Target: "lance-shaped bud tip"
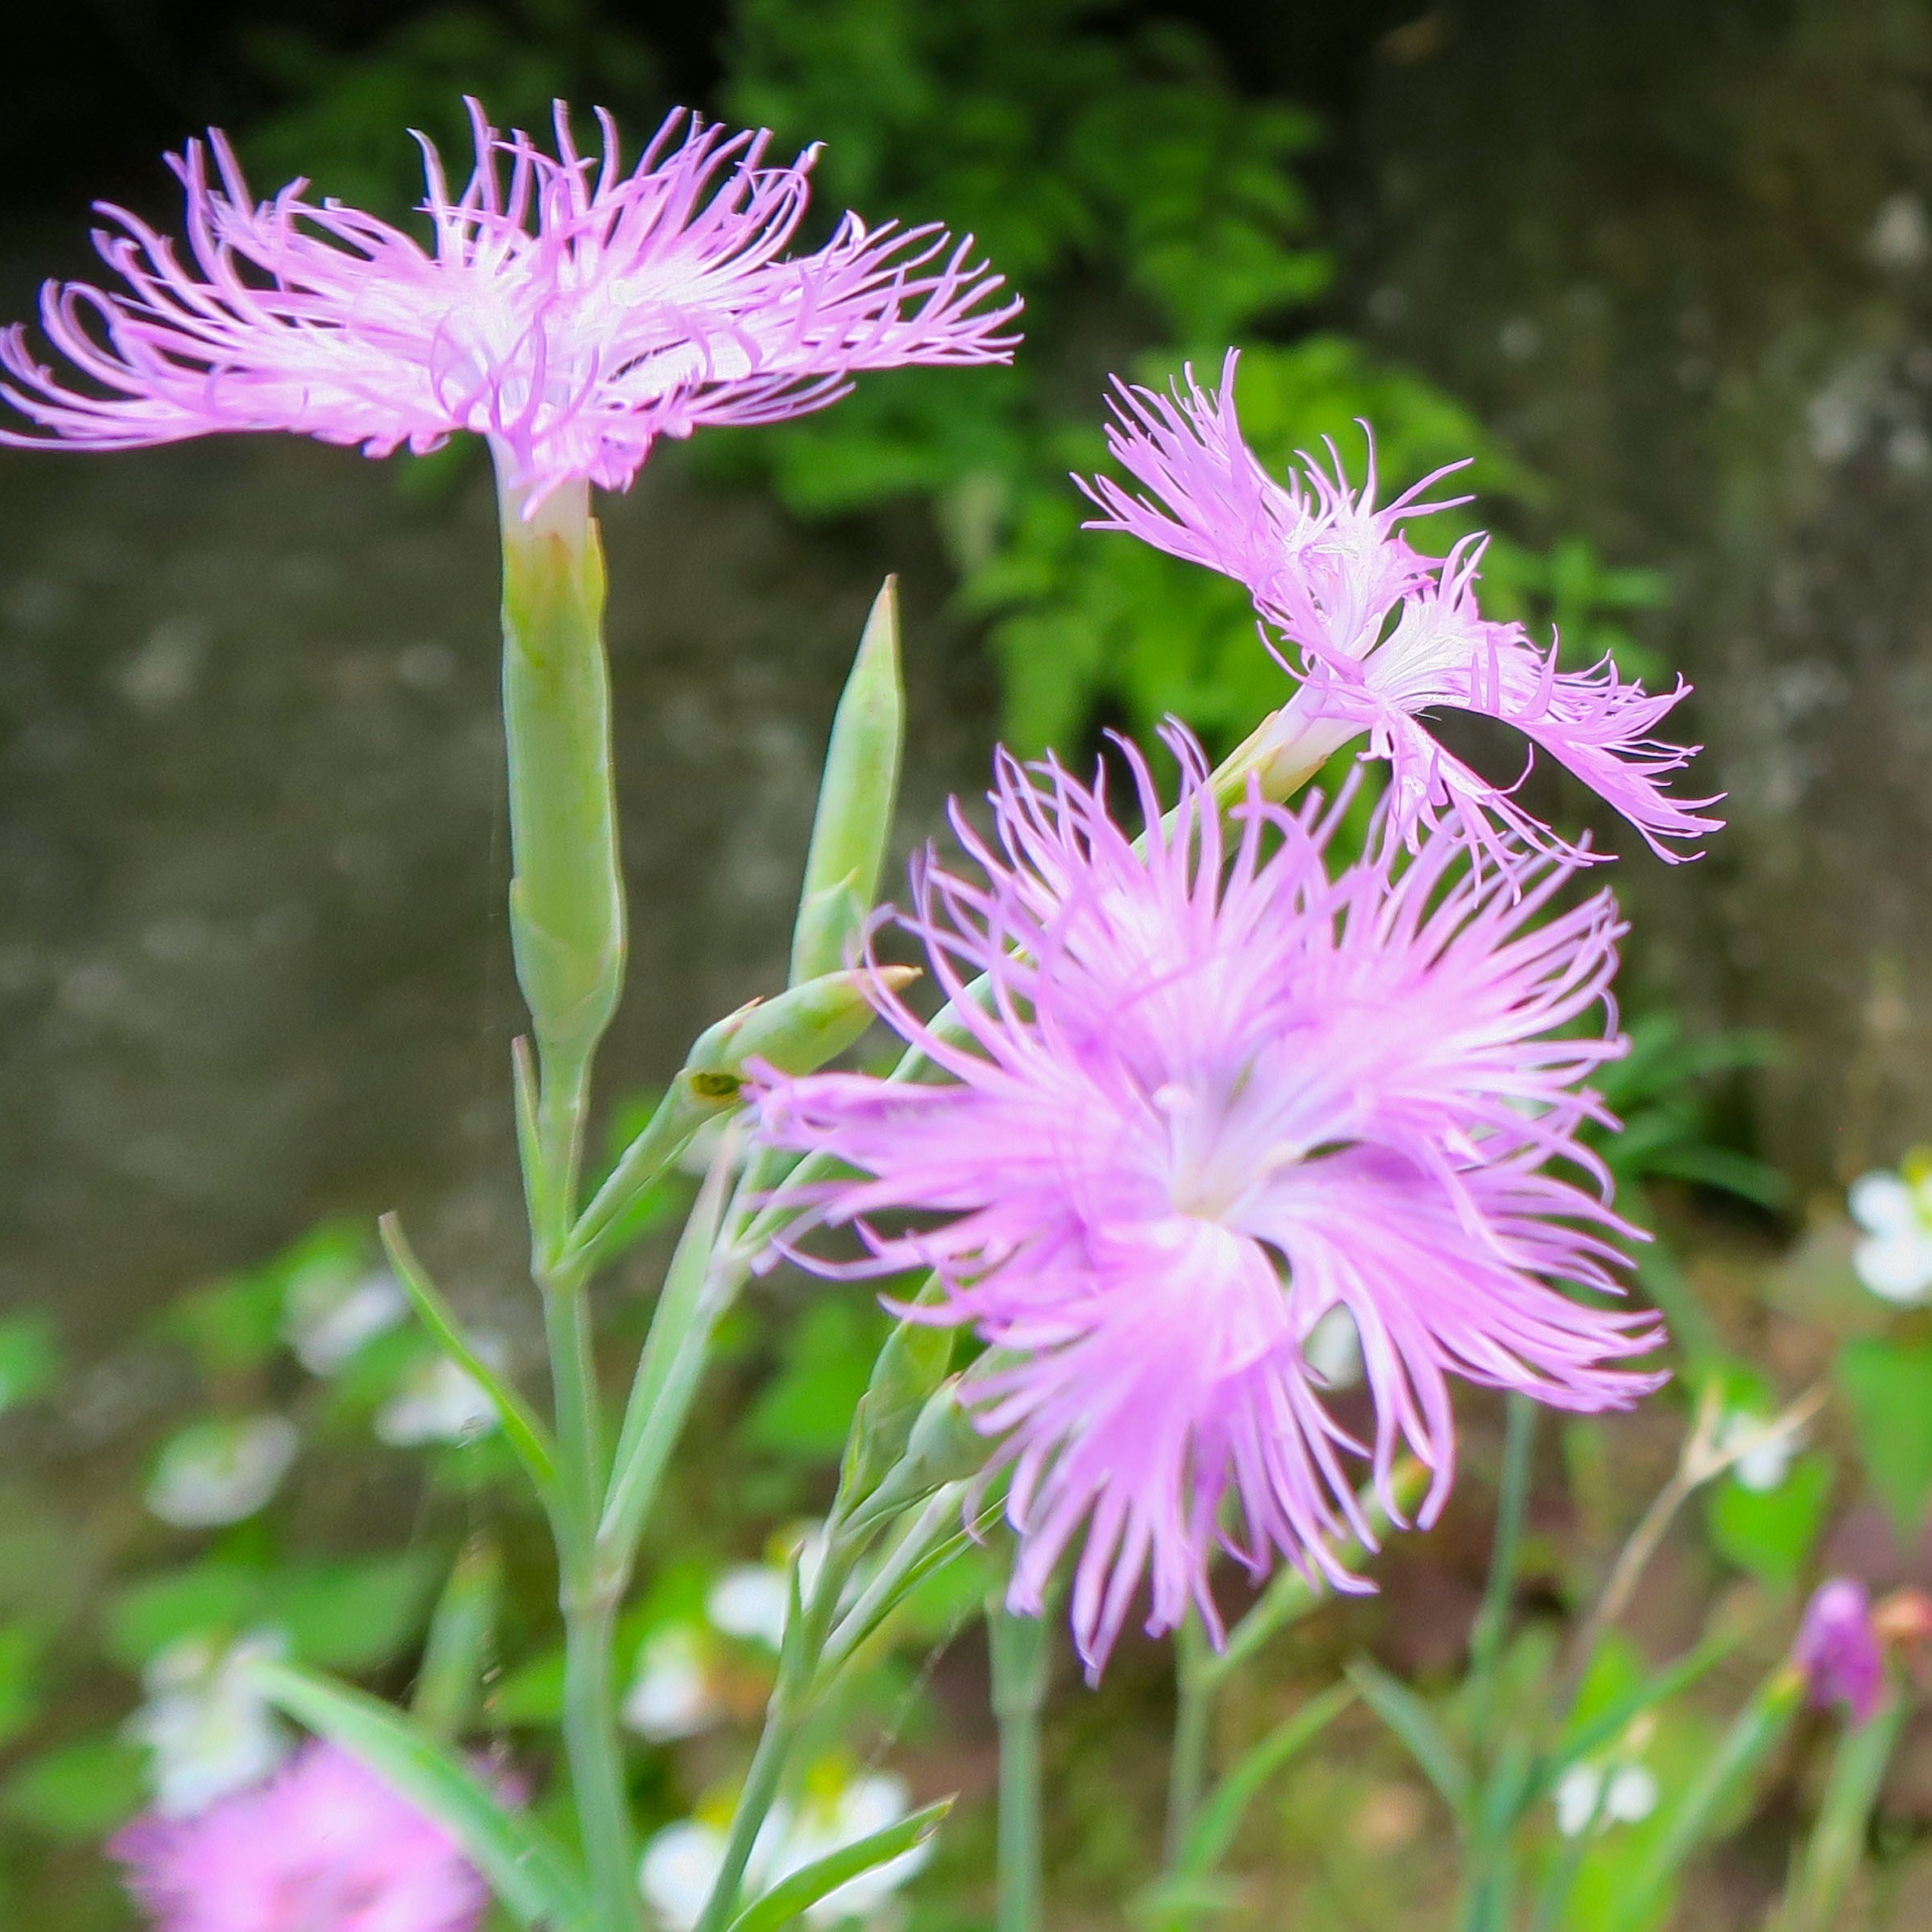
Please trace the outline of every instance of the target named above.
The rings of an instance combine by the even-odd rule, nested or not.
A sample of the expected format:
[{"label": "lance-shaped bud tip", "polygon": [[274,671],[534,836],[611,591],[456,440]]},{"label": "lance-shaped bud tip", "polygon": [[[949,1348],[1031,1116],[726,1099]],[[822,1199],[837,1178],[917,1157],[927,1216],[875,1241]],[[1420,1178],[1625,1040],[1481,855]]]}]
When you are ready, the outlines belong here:
[{"label": "lance-shaped bud tip", "polygon": [[896,579],[888,576],[872,607],[833,723],[793,934],[789,981],[793,987],[842,966],[875,901],[894,809],[903,745],[904,700],[900,660]]},{"label": "lance-shaped bud tip", "polygon": [[735,1098],[749,1062],[762,1061],[784,1075],[800,1075],[813,1071],[858,1041],[874,1016],[868,988],[874,984],[896,993],[920,976],[910,965],[830,972],[796,985],[771,1000],[754,1000],[713,1025],[694,1042],[680,1077],[693,1097],[723,1104]]}]

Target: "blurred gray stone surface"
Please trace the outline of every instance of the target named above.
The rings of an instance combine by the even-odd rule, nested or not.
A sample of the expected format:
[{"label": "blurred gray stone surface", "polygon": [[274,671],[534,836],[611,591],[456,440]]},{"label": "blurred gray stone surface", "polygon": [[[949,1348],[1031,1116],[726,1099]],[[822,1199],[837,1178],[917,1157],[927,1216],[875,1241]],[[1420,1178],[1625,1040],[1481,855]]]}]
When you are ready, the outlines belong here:
[{"label": "blurred gray stone surface", "polygon": [[[507,1104],[507,1048],[518,1013],[500,901],[507,871],[496,678],[494,513],[480,462],[429,501],[400,496],[396,466],[286,439],[257,436],[116,457],[0,452],[0,1305],[46,1305],[89,1353],[183,1287],[267,1255],[322,1215],[404,1206],[459,1296],[514,1312],[521,1261]],[[665,1077],[698,1027],[750,994],[778,987],[828,718],[871,597],[888,568],[905,570],[911,732],[903,842],[935,829],[948,788],[983,788],[993,694],[977,650],[938,610],[943,574],[915,527],[798,533],[761,501],[693,483],[672,461],[653,464],[630,496],[604,500],[634,977],[606,1055],[606,1095]]]},{"label": "blurred gray stone surface", "polygon": [[1432,10],[1381,44],[1364,121],[1349,137],[1370,177],[1347,238],[1353,313],[1370,338],[1464,395],[1558,486],[1565,514],[1614,559],[1667,566],[1677,594],[1653,636],[1699,685],[1693,721],[1733,826],[1702,863],[1668,871],[1634,854],[1615,881],[1636,914],[1639,979],[1686,999],[1704,1020],[1770,1025],[1788,1044],[1762,1095],[1768,1149],[1808,1182],[1845,1178],[1932,1134],[1932,8],[1896,0],[1740,5],[1729,0],[1466,0]]}]

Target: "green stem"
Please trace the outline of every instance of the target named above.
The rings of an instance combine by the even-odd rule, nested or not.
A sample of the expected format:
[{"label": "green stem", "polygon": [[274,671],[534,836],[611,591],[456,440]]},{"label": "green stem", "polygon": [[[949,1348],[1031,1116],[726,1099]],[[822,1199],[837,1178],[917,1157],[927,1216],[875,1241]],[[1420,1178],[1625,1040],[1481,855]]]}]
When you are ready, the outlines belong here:
[{"label": "green stem", "polygon": [[988,1603],[987,1619],[992,1674],[993,1706],[999,1733],[996,1932],[1039,1932],[1042,1920],[1041,1715],[1047,1690],[1050,1657],[1045,1617],[1017,1615],[997,1600]]},{"label": "green stem", "polygon": [[602,633],[605,568],[584,483],[564,485],[533,509],[526,491],[501,487],[503,686],[512,863],[509,913],[518,978],[530,1012],[536,1051],[534,1082],[527,1053],[518,1058],[519,1140],[529,1210],[532,1274],[542,1294],[556,1419],[554,1524],[566,1639],[564,1742],[589,1877],[593,1932],[634,1932],[639,1921],[622,1743],[617,1730],[612,1636],[622,1578],[600,1564],[597,1536],[605,1480],[603,1434],[584,1264],[564,1260],[575,1211],[592,1059],[622,991],[625,947],[624,905],[618,856],[609,671]]},{"label": "green stem", "polygon": [[1569,1902],[1590,1843],[1587,1829],[1563,1841],[1556,1851],[1538,1894],[1531,1924],[1531,1932],[1558,1932],[1568,1909]]},{"label": "green stem", "polygon": [[541,1279],[557,1418],[560,1602],[566,1636],[564,1741],[592,1895],[596,1932],[633,1932],[638,1921],[633,1846],[622,1742],[617,1727],[618,1700],[613,1656],[614,1621],[623,1574],[601,1563],[597,1535],[604,1480],[601,1427],[586,1287],[580,1276],[569,1274]]},{"label": "green stem", "polygon": [[1849,1724],[1839,1739],[1817,1821],[1794,1870],[1772,1926],[1774,1932],[1825,1932],[1834,1921],[1844,1890],[1864,1857],[1873,1808],[1912,1701],[1895,1684],[1881,1708],[1863,1724]]},{"label": "green stem", "polygon": [[588,1597],[568,1596],[565,1600],[566,1662],[563,1716],[565,1746],[591,1886],[597,1932],[633,1932],[638,1921],[635,1883],[636,1869],[621,1743],[614,1720],[618,1702],[612,1646],[617,1603],[614,1590],[595,1589]]},{"label": "green stem", "polygon": [[800,1605],[794,1581],[793,1615],[787,1622],[777,1678],[767,1707],[766,1721],[734,1811],[718,1875],[693,1932],[724,1932],[739,1910],[741,1890],[755,1843],[778,1795],[790,1756],[809,1714],[828,1636],[850,1568],[850,1558],[840,1550],[836,1513],[825,1530],[826,1551],[809,1598]]},{"label": "green stem", "polygon": [[1479,1739],[1487,1737],[1496,1675],[1508,1633],[1519,1570],[1523,1530],[1531,1481],[1538,1405],[1528,1397],[1513,1392],[1507,1397],[1505,1446],[1500,1480],[1497,1521],[1484,1595],[1471,1631],[1470,1678],[1472,1728]]},{"label": "green stem", "polygon": [[1217,1681],[1203,1671],[1207,1653],[1197,1617],[1191,1611],[1176,1631],[1174,1648],[1177,1705],[1171,1751],[1163,1869],[1170,1873],[1178,1869],[1206,1788]]}]

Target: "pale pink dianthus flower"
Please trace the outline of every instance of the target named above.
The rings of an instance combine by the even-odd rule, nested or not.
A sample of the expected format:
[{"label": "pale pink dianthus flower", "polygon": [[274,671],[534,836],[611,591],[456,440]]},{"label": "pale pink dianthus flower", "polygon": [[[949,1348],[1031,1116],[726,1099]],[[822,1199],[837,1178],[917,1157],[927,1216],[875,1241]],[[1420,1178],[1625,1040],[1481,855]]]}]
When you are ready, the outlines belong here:
[{"label": "pale pink dianthus flower", "polygon": [[488,1889],[452,1837],[350,1755],[328,1743],[313,1741],[267,1782],[229,1796],[192,1818],[175,1820],[148,1814],[122,1829],[109,1848],[127,1869],[129,1888],[160,1932],[475,1932],[488,1908]]},{"label": "pale pink dianthus flower", "polygon": [[1476,592],[1485,537],[1467,537],[1442,557],[1422,553],[1403,532],[1407,522],[1453,505],[1426,494],[1455,464],[1379,507],[1372,449],[1364,484],[1352,489],[1332,444],[1327,469],[1307,456],[1284,482],[1271,476],[1244,441],[1235,405],[1235,354],[1228,355],[1217,392],[1205,391],[1190,370],[1169,396],[1117,382],[1108,448],[1145,495],[1107,477],[1075,479],[1104,514],[1087,527],[1131,534],[1161,550],[1234,578],[1248,590],[1275,653],[1300,686],[1267,728],[1261,762],[1298,776],[1365,733],[1370,755],[1388,761],[1395,819],[1405,837],[1454,810],[1474,833],[1494,827],[1540,847],[1561,844],[1514,796],[1447,750],[1423,720],[1432,707],[1459,709],[1499,719],[1545,751],[1630,822],[1662,858],[1684,858],[1672,846],[1718,828],[1703,811],[1717,800],[1673,796],[1667,782],[1695,753],[1654,736],[1689,685],[1654,693],[1622,677],[1609,655],[1586,671],[1558,671],[1557,646],[1539,649],[1520,624],[1485,619]]},{"label": "pale pink dianthus flower", "polygon": [[227,431],[286,430],[384,456],[403,446],[426,452],[459,431],[488,438],[504,483],[535,504],[565,481],[627,487],[659,436],[684,437],[704,424],[769,422],[826,405],[846,392],[854,373],[908,365],[1010,361],[1017,301],[999,299],[1000,279],[938,228],[871,227],[849,212],[820,250],[786,256],[807,208],[811,151],[786,167],[766,163],[768,134],[737,133],[673,113],[629,173],[620,168],[615,127],[601,111],[601,157],[579,155],[559,103],[553,156],[521,132],[500,136],[471,102],[477,161],[466,188],[452,195],[435,147],[423,141],[431,246],[375,216],[309,195],[301,180],[258,204],[219,132],[169,160],[186,191],[189,264],[145,221],[111,206],[95,245],[126,288],[48,284],[41,311],[49,340],[101,393],[70,387],[37,361],[18,326],[0,339],[1,394],[52,440],[93,449],[138,448]]},{"label": "pale pink dianthus flower", "polygon": [[[1585,1082],[1624,1045],[1602,1029],[1620,926],[1607,894],[1566,910],[1552,903],[1571,867],[1523,852],[1476,868],[1468,836],[1446,823],[1409,852],[1381,825],[1366,859],[1331,874],[1325,851],[1338,808],[1287,811],[1250,797],[1225,833],[1199,746],[1175,728],[1181,802],[1166,820],[1140,753],[1123,745],[1149,830],[1140,848],[1109,815],[1103,784],[999,758],[992,844],[954,817],[978,879],[923,859],[907,918],[962,1032],[923,1022],[874,968],[871,997],[885,1019],[946,1078],[925,1082],[834,1073],[766,1082],[758,1096],[763,1134],[777,1147],[830,1155],[859,1174],[796,1190],[805,1222],[855,1225],[868,1252],[852,1263],[802,1257],[824,1273],[936,1270],[942,1298],[916,1318],[973,1327],[991,1347],[964,1387],[1010,1479],[1007,1510],[1021,1537],[1012,1603],[1038,1613],[1057,1564],[1077,1539],[1070,1611],[1080,1651],[1096,1673],[1146,1580],[1151,1632],[1174,1627],[1191,1604],[1216,1628],[1207,1571],[1217,1547],[1230,1550],[1258,1580],[1279,1558],[1344,1589],[1363,1589],[1331,1547],[1350,1532],[1375,1547],[1350,1462],[1364,1458],[1391,1518],[1404,1522],[1392,1475],[1404,1445],[1432,1472],[1418,1518],[1434,1519],[1453,1478],[1450,1374],[1580,1411],[1625,1406],[1661,1379],[1619,1365],[1662,1339],[1654,1315],[1593,1306],[1620,1263],[1605,1174],[1578,1134],[1604,1113]],[[1340,1308],[1357,1331],[1375,1423],[1364,1440],[1344,1427],[1305,1350],[1318,1323]]]}]

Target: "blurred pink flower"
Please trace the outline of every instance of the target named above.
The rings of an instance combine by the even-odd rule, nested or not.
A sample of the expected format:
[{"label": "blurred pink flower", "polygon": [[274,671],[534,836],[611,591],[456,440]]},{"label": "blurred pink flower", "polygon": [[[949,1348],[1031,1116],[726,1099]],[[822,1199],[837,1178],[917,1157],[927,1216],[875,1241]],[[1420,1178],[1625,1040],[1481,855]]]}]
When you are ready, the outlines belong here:
[{"label": "blurred pink flower", "polygon": [[619,171],[616,129],[601,111],[601,158],[580,157],[559,103],[554,159],[520,133],[500,137],[470,103],[478,161],[466,188],[452,199],[435,148],[423,142],[433,251],[377,216],[306,196],[301,180],[257,205],[220,133],[169,161],[185,187],[191,270],[140,217],[111,207],[95,245],[128,291],[50,283],[41,312],[50,340],[103,395],[71,389],[36,361],[18,326],[0,340],[1,393],[53,440],[94,448],[131,448],[226,431],[287,430],[385,456],[403,444],[424,452],[461,430],[487,436],[506,484],[537,500],[566,479],[627,487],[659,435],[684,437],[707,423],[764,423],[822,407],[846,393],[853,372],[911,364],[1010,361],[1016,300],[997,301],[1001,281],[938,228],[871,229],[850,212],[816,253],[782,257],[806,212],[812,153],[784,168],[763,164],[768,135],[737,133],[672,114],[629,174]]},{"label": "blurred pink flower", "polygon": [[1874,1715],[1883,1699],[1886,1674],[1883,1651],[1873,1626],[1867,1589],[1856,1580],[1841,1577],[1821,1584],[1807,1603],[1794,1646],[1793,1660],[1807,1677],[1809,1701],[1819,1709],[1843,1703],[1855,1722],[1864,1724]]},{"label": "blurred pink flower", "polygon": [[452,1837],[345,1751],[313,1742],[269,1781],[232,1795],[190,1819],[145,1816],[122,1829],[109,1847],[127,1868],[129,1888],[160,1932],[474,1932],[488,1908],[487,1888]]},{"label": "blurred pink flower", "polygon": [[[1007,1510],[1021,1538],[1011,1601],[1038,1613],[1058,1560],[1085,1528],[1071,1601],[1078,1647],[1097,1673],[1143,1577],[1152,1577],[1151,1631],[1174,1627],[1192,1602],[1215,1624],[1206,1571],[1223,1545],[1259,1579],[1278,1558],[1361,1590],[1327,1545],[1349,1530],[1375,1546],[1344,1457],[1364,1456],[1396,1520],[1392,1470],[1404,1443],[1433,1471],[1423,1522],[1447,1499],[1455,1463],[1449,1373],[1582,1411],[1626,1405],[1661,1379],[1612,1365],[1662,1339],[1653,1314],[1600,1310],[1564,1290],[1615,1292],[1613,1236],[1627,1233],[1597,1191],[1547,1169],[1558,1163],[1608,1185],[1576,1130],[1603,1113],[1583,1081],[1624,1042],[1572,1026],[1606,1003],[1620,926],[1607,894],[1560,912],[1551,902],[1571,868],[1523,853],[1477,872],[1466,836],[1447,824],[1410,856],[1381,828],[1366,859],[1331,877],[1324,848],[1340,809],[1242,808],[1229,851],[1197,745],[1175,728],[1182,799],[1166,824],[1144,759],[1124,745],[1149,832],[1142,852],[1108,815],[1103,787],[1000,756],[994,793],[996,847],[954,819],[981,881],[920,861],[907,920],[964,1030],[936,1032],[873,969],[873,1003],[951,1083],[833,1074],[766,1082],[757,1097],[769,1143],[829,1154],[860,1173],[799,1191],[806,1223],[856,1224],[870,1253],[855,1264],[803,1257],[824,1274],[937,1270],[945,1299],[918,1318],[973,1326],[993,1348],[965,1388],[1012,1478]],[[1354,1322],[1375,1417],[1372,1442],[1356,1441],[1331,1412],[1305,1351],[1312,1331],[1338,1307]],[[911,1211],[924,1225],[888,1233],[872,1217]]]},{"label": "blurred pink flower", "polygon": [[1379,509],[1372,451],[1363,487],[1352,491],[1331,445],[1332,474],[1310,459],[1283,483],[1270,477],[1243,439],[1235,405],[1235,354],[1228,354],[1217,394],[1204,392],[1190,371],[1169,396],[1118,382],[1108,441],[1113,457],[1148,492],[1139,496],[1109,478],[1075,479],[1104,514],[1088,527],[1122,532],[1239,580],[1294,657],[1279,654],[1301,687],[1273,723],[1269,751],[1276,767],[1305,772],[1365,732],[1371,754],[1390,762],[1395,818],[1405,837],[1453,809],[1474,833],[1496,825],[1539,847],[1558,841],[1513,798],[1446,750],[1418,719],[1434,706],[1462,709],[1502,719],[1550,754],[1633,824],[1661,857],[1683,858],[1662,841],[1692,838],[1719,827],[1701,811],[1716,799],[1681,800],[1664,787],[1694,753],[1653,736],[1689,686],[1654,695],[1622,679],[1608,656],[1589,671],[1563,673],[1519,625],[1484,620],[1475,592],[1486,538],[1467,538],[1440,558],[1418,553],[1401,531],[1405,522],[1450,505],[1425,496],[1444,470]]}]

